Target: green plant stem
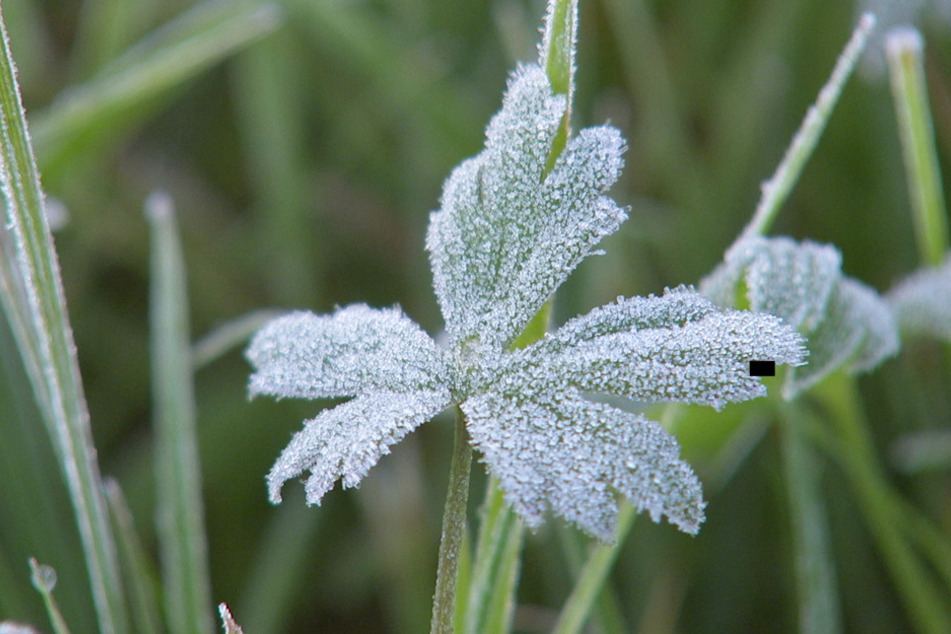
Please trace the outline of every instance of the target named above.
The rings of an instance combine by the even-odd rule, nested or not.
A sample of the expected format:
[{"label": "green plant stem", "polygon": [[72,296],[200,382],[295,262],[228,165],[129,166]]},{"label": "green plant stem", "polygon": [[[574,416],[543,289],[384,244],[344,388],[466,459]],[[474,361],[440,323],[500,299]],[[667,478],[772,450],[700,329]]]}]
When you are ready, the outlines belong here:
[{"label": "green plant stem", "polygon": [[823,402],[836,426],[841,459],[858,497],[860,505],[886,565],[895,582],[898,593],[917,631],[936,634],[951,631],[951,616],[946,599],[936,589],[936,585],[905,539],[902,506],[893,503],[890,488],[878,465],[854,381],[842,373],[837,373],[819,384],[814,390]]},{"label": "green plant stem", "polygon": [[[625,623],[616,594],[611,588],[602,587],[601,591],[597,593],[587,621],[597,631],[601,634],[619,634],[630,632],[631,628]],[[559,526],[557,530],[562,552],[573,580],[577,582],[588,560],[595,552],[592,548],[595,544],[589,537],[568,526]]]},{"label": "green plant stem", "polygon": [[0,265],[3,288],[2,297],[59,460],[63,468],[75,512],[88,569],[101,632],[107,634],[125,631],[127,622],[114,542],[108,519],[84,395],[55,252],[46,217],[37,168],[27,129],[5,26],[0,18],[0,169],[6,214],[0,226]]},{"label": "green plant stem", "polygon": [[932,120],[930,114],[923,61],[923,41],[919,32],[909,27],[894,29],[886,35],[886,50],[890,73],[890,82],[895,106],[912,206],[913,219],[920,258],[925,265],[936,266],[942,263],[948,250],[948,229]]},{"label": "green plant stem", "polygon": [[244,578],[240,600],[234,604],[240,611],[242,624],[251,632],[266,632],[279,631],[298,596],[306,586],[304,575],[307,569],[307,553],[318,534],[325,515],[320,513],[313,513],[311,508],[306,506],[303,499],[289,498],[298,492],[285,495],[285,503],[276,508],[254,550],[254,558]]},{"label": "green plant stem", "polygon": [[620,505],[614,544],[599,544],[593,548],[563,608],[552,634],[575,634],[580,633],[601,590],[636,517],[636,509],[626,502]]},{"label": "green plant stem", "polygon": [[449,483],[444,511],[431,625],[431,634],[451,634],[454,630],[455,600],[460,550],[463,543],[467,525],[466,519],[467,513],[469,483],[472,458],[472,449],[468,439],[464,416],[457,408],[453,452],[451,461]]},{"label": "green plant stem", "polygon": [[787,151],[772,177],[762,184],[762,195],[753,218],[736,242],[755,235],[765,235],[793,187],[817,144],[840,95],[845,82],[849,78],[875,24],[875,17],[867,12],[861,18],[847,45],[840,56],[829,79],[820,92],[817,101],[809,110]]},{"label": "green plant stem", "polygon": [[152,282],[150,308],[154,409],[153,423],[156,437],[157,505],[156,517],[163,572],[166,617],[171,631],[185,633],[211,633],[214,621],[210,591],[196,424],[184,261],[172,204],[167,194],[159,192],[149,196],[146,210],[152,229]]}]

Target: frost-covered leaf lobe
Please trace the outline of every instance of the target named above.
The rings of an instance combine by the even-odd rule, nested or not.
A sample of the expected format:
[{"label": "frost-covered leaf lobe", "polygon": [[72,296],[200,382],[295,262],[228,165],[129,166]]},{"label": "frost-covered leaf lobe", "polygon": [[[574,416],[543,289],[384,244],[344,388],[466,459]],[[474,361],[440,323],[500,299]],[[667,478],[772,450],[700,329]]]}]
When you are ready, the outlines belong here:
[{"label": "frost-covered leaf lobe", "polygon": [[524,66],[512,76],[501,110],[489,123],[485,150],[455,169],[444,187],[440,210],[432,214],[427,240],[434,276],[434,286],[450,336],[457,342],[476,338],[486,344],[502,347],[510,344],[546,300],[588,254],[627,217],[625,212],[603,193],[616,181],[623,165],[624,142],[618,130],[606,126],[582,130],[567,145],[548,175],[544,169],[567,103],[563,95],[553,95],[544,72],[537,66]]}]

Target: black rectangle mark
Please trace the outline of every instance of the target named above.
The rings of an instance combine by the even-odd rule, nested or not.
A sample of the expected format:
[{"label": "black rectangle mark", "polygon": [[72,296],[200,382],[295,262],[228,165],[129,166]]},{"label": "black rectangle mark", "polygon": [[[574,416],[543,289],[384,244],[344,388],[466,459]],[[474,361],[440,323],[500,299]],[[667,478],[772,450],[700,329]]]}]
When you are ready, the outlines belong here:
[{"label": "black rectangle mark", "polygon": [[749,372],[750,376],[775,376],[775,361],[771,360],[751,360],[749,363]]}]

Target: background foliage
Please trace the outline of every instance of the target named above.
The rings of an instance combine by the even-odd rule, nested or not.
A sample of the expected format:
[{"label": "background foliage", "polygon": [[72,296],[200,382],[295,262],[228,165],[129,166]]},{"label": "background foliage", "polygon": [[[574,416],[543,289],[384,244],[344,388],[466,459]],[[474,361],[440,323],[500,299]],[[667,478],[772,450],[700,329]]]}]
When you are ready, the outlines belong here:
[{"label": "background foliage", "polygon": [[[480,150],[485,122],[498,108],[507,73],[517,61],[534,59],[542,3],[507,0],[465,2],[282,0],[280,26],[227,51],[221,63],[155,88],[128,108],[96,113],[73,143],[57,142],[51,121],[69,93],[142,58],[122,54],[155,41],[155,30],[192,8],[181,0],[2,0],[46,190],[69,209],[69,222],[56,236],[102,471],[121,483],[146,548],[155,546],[148,320],[149,236],[142,203],[151,191],[164,188],[176,200],[188,269],[193,337],[264,306],[323,311],[358,300],[380,307],[396,303],[433,333],[441,328],[423,243],[425,225],[451,167]],[[631,207],[631,219],[569,281],[555,301],[555,324],[622,294],[660,293],[665,286],[695,282],[712,269],[753,211],[760,181],[769,176],[851,31],[856,9],[845,2],[679,1],[585,0],[581,5],[575,127],[611,120],[629,139],[628,167],[613,197]],[[304,508],[301,487],[288,486],[283,506],[269,506],[262,478],[301,419],[315,415],[313,403],[246,401],[247,364],[236,349],[198,372],[196,393],[214,601],[227,601],[247,632],[419,632],[428,622],[451,432],[448,419],[421,428],[379,464],[359,490],[331,493],[320,508]],[[709,519],[695,539],[638,519],[613,573],[614,594],[630,627],[645,631],[793,631],[796,626],[789,507],[782,478],[780,433],[762,409],[752,404],[709,413],[710,435],[684,438],[685,450],[705,483]],[[834,243],[843,251],[845,272],[884,291],[918,266],[894,114],[885,76],[869,71],[850,82],[822,141],[773,232]],[[56,596],[74,632],[96,630],[70,504],[6,325],[0,338],[0,617],[45,624],[41,598],[28,584],[30,555],[57,568]],[[948,357],[937,345],[915,344],[859,383],[879,456],[893,484],[946,531],[951,530],[951,479],[946,465],[926,470],[896,451],[907,434],[951,425]],[[821,463],[845,620],[853,631],[902,631],[908,623],[842,473],[831,463]],[[522,631],[546,631],[570,588],[571,552],[576,540],[553,524],[527,539],[516,623]],[[946,166],[951,146],[951,42],[945,23],[923,23],[939,152]],[[474,518],[483,488],[475,481],[472,491]],[[189,43],[213,37],[199,27]]]}]

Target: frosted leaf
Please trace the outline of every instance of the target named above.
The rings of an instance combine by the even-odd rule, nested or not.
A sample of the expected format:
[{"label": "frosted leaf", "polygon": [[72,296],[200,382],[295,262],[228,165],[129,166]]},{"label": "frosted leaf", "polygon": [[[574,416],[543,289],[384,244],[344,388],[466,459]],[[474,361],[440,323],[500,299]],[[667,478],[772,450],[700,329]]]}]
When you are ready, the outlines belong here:
[{"label": "frosted leaf", "polygon": [[[573,137],[548,170],[550,153],[567,107],[565,97],[553,95],[544,71],[529,65],[512,75],[501,111],[489,123],[485,150],[455,168],[444,186],[440,210],[432,213],[427,237],[436,293],[450,337],[444,350],[399,310],[353,305],[323,317],[300,311],[272,321],[255,336],[246,354],[255,368],[250,391],[284,397],[356,397],[309,420],[286,447],[267,477],[270,499],[279,502],[283,483],[308,471],[307,500],[314,505],[341,479],[344,487],[355,487],[392,444],[449,405],[458,405],[466,415],[470,435],[516,511],[532,526],[539,524],[548,508],[604,541],[613,539],[619,494],[657,521],[664,516],[687,533],[696,533],[704,513],[699,481],[680,458],[676,441],[656,423],[601,402],[586,401],[582,393],[614,395],[645,402],[676,401],[721,405],[762,395],[766,389],[749,372],[748,361],[759,358],[792,365],[802,362],[801,337],[775,316],[721,310],[691,289],[682,286],[659,297],[624,298],[568,322],[560,330],[517,352],[507,348],[557,287],[627,216],[605,193],[619,177],[625,141],[610,127],[587,128]],[[728,261],[719,287],[732,298],[755,249],[748,259]],[[818,248],[816,257],[801,259],[804,277],[826,252]],[[801,322],[808,323],[821,306],[799,310]],[[785,258],[795,265],[799,253],[790,248]],[[795,297],[817,300],[811,290]],[[768,267],[753,278],[773,275]]]},{"label": "frosted leaf", "polygon": [[435,289],[451,339],[456,343],[477,338],[483,343],[504,348],[517,336],[550,295],[605,236],[615,231],[627,214],[603,193],[618,179],[623,163],[624,142],[618,131],[609,127],[588,128],[575,136],[559,156],[549,175],[545,176],[546,161],[566,107],[565,97],[553,95],[544,72],[537,65],[520,68],[511,78],[501,111],[489,123],[485,150],[455,169],[444,186],[441,209],[431,215],[427,244],[434,274]]},{"label": "frosted leaf", "polygon": [[793,398],[842,366],[851,372],[868,371],[897,352],[899,344],[896,326],[887,305],[873,289],[841,274],[841,255],[834,247],[806,241],[798,243],[788,238],[770,238],[752,237],[741,241],[731,248],[722,264],[701,283],[701,289],[707,296],[725,306],[737,303],[737,292],[745,289],[745,297],[738,300],[749,304],[750,310],[777,315],[806,336],[809,353],[808,364],[789,370],[783,392],[786,398]]},{"label": "frosted leaf", "polygon": [[520,352],[528,360],[520,382],[545,389],[555,388],[545,383],[567,383],[583,391],[621,396],[640,402],[680,402],[706,404],[719,409],[729,402],[743,401],[765,395],[767,390],[758,377],[749,376],[750,360],[772,360],[779,364],[800,365],[804,355],[802,337],[775,316],[736,311],[712,311],[684,324],[659,324],[652,328],[606,334],[580,343],[558,354],[537,356],[531,346]]},{"label": "frosted leaf", "polygon": [[902,334],[909,336],[925,336],[951,342],[951,256],[939,267],[919,270],[898,284],[886,297]]},{"label": "frosted leaf", "polygon": [[508,502],[531,528],[540,525],[548,508],[603,541],[612,542],[617,518],[617,494],[624,496],[640,511],[647,511],[655,522],[663,516],[684,531],[695,535],[703,518],[703,504],[700,483],[689,466],[679,459],[679,449],[675,440],[657,424],[643,417],[618,410],[607,405],[583,400],[577,392],[569,389],[551,399],[533,400],[490,393],[471,398],[462,404],[474,444],[482,453],[489,470],[498,480]]},{"label": "frosted leaf", "polygon": [[823,321],[809,336],[808,347],[810,352],[808,364],[789,373],[783,389],[784,398],[791,399],[820,381],[843,365],[854,355],[862,340],[862,330],[850,322],[851,313],[849,305],[837,284],[829,299]]},{"label": "frosted leaf", "polygon": [[355,487],[381,456],[389,453],[389,446],[399,441],[408,433],[447,407],[451,401],[448,389],[402,393],[375,393],[364,395],[325,411],[306,423],[303,430],[296,433],[268,474],[267,479],[270,500],[274,503],[281,502],[281,489],[284,482],[301,474],[306,470],[312,472],[305,485],[307,504],[318,504],[325,493],[332,489],[336,480],[342,478],[344,487]]},{"label": "frosted leaf", "polygon": [[776,315],[794,328],[807,332],[815,328],[820,321],[833,286],[840,277],[841,255],[834,247],[807,241],[799,243],[784,237],[769,239],[755,237],[744,240],[730,250],[721,266],[701,284],[701,291],[722,305],[734,305],[736,284],[742,279],[747,289],[747,300],[751,310]]},{"label": "frosted leaf", "polygon": [[367,391],[400,391],[434,389],[444,386],[448,371],[441,351],[430,337],[398,309],[372,309],[361,303],[337,310],[333,315],[318,316],[308,312],[294,312],[271,321],[255,335],[246,353],[247,357],[257,370],[250,379],[250,395],[267,394],[283,397],[300,397],[309,398],[353,396]]},{"label": "frosted leaf", "polygon": [[846,297],[851,309],[853,327],[862,332],[862,340],[854,357],[850,360],[849,369],[853,372],[866,372],[873,369],[886,359],[896,355],[900,348],[899,331],[889,306],[874,289],[856,280],[845,278],[840,284],[840,289]]},{"label": "frosted leaf", "polygon": [[683,325],[718,310],[709,300],[686,286],[680,286],[674,289],[668,289],[663,296],[633,297],[629,298],[619,297],[616,302],[592,310],[586,314],[570,320],[553,333],[548,333],[544,339],[536,345],[538,350],[551,353],[609,334],[654,328],[666,328]]},{"label": "frosted leaf", "polygon": [[852,279],[844,278],[837,284],[832,296],[824,320],[816,330],[809,335],[810,365],[790,371],[784,390],[784,396],[791,399],[843,365],[850,372],[868,371],[898,351],[899,343],[897,329],[887,306],[873,289]]}]

